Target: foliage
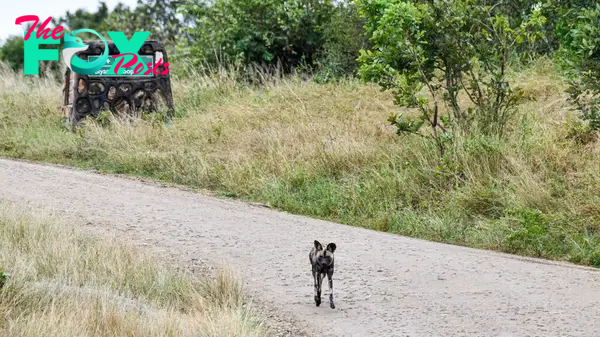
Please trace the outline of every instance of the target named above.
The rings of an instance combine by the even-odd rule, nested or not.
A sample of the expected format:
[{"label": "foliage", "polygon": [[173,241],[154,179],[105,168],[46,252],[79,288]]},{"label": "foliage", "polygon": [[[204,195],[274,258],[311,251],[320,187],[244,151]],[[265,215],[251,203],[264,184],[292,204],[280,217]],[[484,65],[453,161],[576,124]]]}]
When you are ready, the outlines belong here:
[{"label": "foliage", "polygon": [[520,251],[529,250],[529,255],[538,256],[543,256],[545,251],[561,245],[560,243],[561,239],[554,236],[548,221],[542,213],[538,210],[522,209],[524,210],[508,211],[507,214],[515,223],[512,228],[509,235],[507,235],[503,243],[503,249],[508,252],[513,253]]},{"label": "foliage", "polygon": [[179,7],[179,1],[163,0],[148,0],[144,1],[138,0],[137,6],[132,9],[120,4],[111,12],[104,24],[106,27],[101,30],[106,31],[113,30],[124,31],[129,37],[136,31],[146,30],[151,31],[150,39],[161,41],[169,47],[174,46],[183,36],[182,23],[176,14]]},{"label": "foliage", "polygon": [[317,61],[319,68],[319,72],[316,79],[323,82],[333,78],[338,78],[343,76],[354,75],[358,67],[357,58],[361,49],[368,49],[370,45],[368,37],[364,32],[364,20],[359,16],[357,7],[352,3],[340,3],[335,7],[330,20],[325,26],[324,31],[324,35],[325,41]]},{"label": "foliage", "polygon": [[537,7],[546,19],[538,28],[542,33],[539,38],[526,44],[522,44],[516,47],[517,53],[515,59],[530,61],[542,55],[552,54],[559,50],[562,40],[568,31],[568,27],[571,21],[576,20],[576,14],[580,9],[595,5],[597,0],[522,0],[518,1],[506,0],[485,0],[484,3],[496,7],[496,11],[507,17],[510,21],[511,25],[518,26],[529,19],[532,9]]},{"label": "foliage", "polygon": [[[24,40],[22,36],[13,35],[6,39],[0,47],[0,61],[5,63],[13,70],[18,70],[23,69],[24,63]],[[52,61],[40,61],[40,69],[45,70],[40,73],[44,76],[53,75],[57,75],[57,71],[59,68],[59,64]],[[55,49],[57,45],[40,45],[40,49]],[[30,28],[31,25],[27,25],[26,30]],[[59,78],[61,76],[55,76],[55,78]]]},{"label": "foliage", "polygon": [[110,12],[105,2],[100,2],[100,4],[95,12],[90,12],[84,9],[79,9],[72,13],[68,11],[65,15],[53,20],[54,25],[65,25],[70,30],[75,30],[83,28],[93,29],[102,34],[108,31],[123,31],[127,36],[131,36],[136,31],[151,31],[151,39],[158,40],[171,46],[175,44],[182,34],[181,22],[177,15],[179,1],[161,0],[138,0],[138,5],[132,8],[120,3]]},{"label": "foliage", "polygon": [[[361,64],[360,72],[364,80],[378,83],[383,89],[392,91],[397,105],[418,110],[419,116],[414,118],[404,113],[392,116],[390,120],[398,129],[398,133],[413,133],[433,138],[442,154],[446,143],[457,129],[468,132],[479,131],[487,135],[503,136],[505,127],[514,114],[516,105],[523,97],[523,92],[510,86],[506,78],[506,72],[510,56],[516,46],[539,37],[537,28],[546,21],[538,8],[518,26],[512,26],[509,18],[498,11],[496,6],[484,5],[475,0],[414,1],[408,0],[359,0],[360,12],[366,21],[366,28],[373,44],[372,50],[362,51],[359,60]],[[459,95],[462,91],[467,94],[472,106],[465,109],[459,102]],[[426,124],[432,132],[424,134],[419,130]],[[424,87],[429,97],[421,93]]]},{"label": "foliage", "polygon": [[1,289],[4,285],[7,279],[7,275],[1,267],[0,270],[0,287]]},{"label": "foliage", "polygon": [[[178,2],[167,0],[138,0],[138,6],[131,8],[120,3],[111,11],[105,2],[101,2],[95,11],[90,11],[83,9],[79,9],[73,12],[68,11],[62,16],[53,18],[51,26],[63,25],[70,31],[86,28],[92,29],[106,36],[107,31],[123,31],[127,36],[131,36],[135,31],[151,31],[150,39],[158,40],[166,44],[167,48],[173,48],[179,40],[185,37],[182,30],[182,20],[177,16]],[[15,70],[22,68],[24,63],[23,40],[21,36],[10,36],[0,48],[0,60],[5,62]],[[54,71],[58,71],[58,65],[53,61],[50,66]],[[56,46],[50,46],[42,45],[41,48],[56,48]],[[62,41],[58,48],[62,48]]]},{"label": "foliage", "polygon": [[334,8],[333,0],[303,0],[299,1],[283,0],[252,0],[246,1],[224,0],[214,1],[187,1],[183,8],[193,21],[192,27],[187,30],[194,41],[190,51],[196,61],[218,64],[223,63],[260,64],[275,65],[279,62],[286,70],[305,65],[312,65],[325,40],[323,30],[331,16]]},{"label": "foliage", "polygon": [[560,58],[567,70],[570,80],[570,86],[568,90],[572,101],[581,112],[583,120],[587,121],[590,128],[594,130],[600,130],[600,65],[600,3],[594,6],[581,9],[577,14],[576,20],[569,21],[566,35],[563,41]]},{"label": "foliage", "polygon": [[[600,267],[600,205],[597,145],[565,140],[568,129],[562,118],[564,104],[563,84],[551,63],[541,59],[535,67],[525,68],[518,73],[510,72],[510,80],[535,95],[536,100],[518,108],[524,122],[521,128],[509,128],[509,137],[502,139],[480,135],[467,138],[456,136],[443,161],[433,143],[417,137],[406,137],[400,141],[381,121],[398,108],[391,103],[389,93],[381,92],[373,85],[361,85],[358,81],[348,80],[323,84],[303,81],[296,77],[274,80],[261,88],[235,83],[233,78],[215,80],[201,76],[173,81],[173,92],[178,112],[170,128],[139,119],[134,126],[115,122],[109,127],[99,127],[94,123],[87,123],[76,133],[63,131],[57,123],[56,107],[61,84],[33,77],[24,86],[20,75],[7,73],[0,77],[5,93],[0,95],[0,155],[146,177],[213,191],[219,195],[266,203],[289,212],[430,240],[563,260]],[[543,213],[542,222],[536,225],[536,216],[523,215],[524,210]]]},{"label": "foliage", "polygon": [[0,60],[8,64],[13,70],[17,70],[23,67],[24,61],[24,41],[22,37],[18,36],[10,36],[4,43],[0,48]]},{"label": "foliage", "polygon": [[62,17],[53,18],[53,25],[56,26],[61,25],[66,26],[67,29],[71,31],[86,28],[98,31],[101,35],[103,32],[101,29],[109,15],[110,12],[105,2],[100,2],[96,12],[90,12],[84,9],[78,9],[72,13],[68,10]]}]

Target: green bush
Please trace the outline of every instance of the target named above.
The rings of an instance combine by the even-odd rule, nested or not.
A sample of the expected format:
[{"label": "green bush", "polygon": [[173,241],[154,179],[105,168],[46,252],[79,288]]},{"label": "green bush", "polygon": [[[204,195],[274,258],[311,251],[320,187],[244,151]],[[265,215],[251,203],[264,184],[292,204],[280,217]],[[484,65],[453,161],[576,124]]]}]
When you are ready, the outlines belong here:
[{"label": "green bush", "polygon": [[560,59],[566,68],[570,81],[570,86],[568,90],[571,100],[582,114],[582,119],[586,121],[592,130],[600,130],[600,58],[600,4],[586,8],[582,8],[577,14],[576,18],[566,23],[567,27],[560,54]]},{"label": "green bush", "polygon": [[[508,123],[514,115],[516,106],[524,96],[522,90],[511,88],[506,78],[508,63],[516,45],[535,40],[540,35],[538,29],[545,21],[539,7],[534,8],[531,14],[517,26],[512,25],[510,18],[502,13],[497,6],[487,5],[475,0],[443,0],[434,2],[415,0],[357,0],[373,45],[371,50],[361,52],[359,60],[361,64],[360,72],[364,80],[378,83],[383,89],[392,91],[397,105],[416,109],[420,115],[416,118],[403,113],[391,117],[390,122],[397,127],[399,133],[413,133],[432,138],[443,154],[447,142],[451,140],[455,131],[478,132],[487,135],[502,136]],[[460,92],[466,92],[473,106],[466,109],[459,101]],[[419,132],[423,125],[430,127],[430,132]],[[426,97],[421,90],[426,89]]]},{"label": "green bush", "polygon": [[12,36],[7,39],[8,40],[2,41],[3,43],[0,47],[0,61],[3,61],[11,68],[16,71],[23,67],[24,61],[24,41],[23,37],[19,36]]},{"label": "green bush", "polygon": [[537,210],[524,209],[507,213],[513,219],[514,223],[512,231],[505,239],[503,243],[503,247],[505,251],[511,253],[524,252],[528,255],[539,256],[551,255],[549,251],[553,250],[556,247],[561,245],[559,240],[552,234],[547,220],[541,212]]},{"label": "green bush", "polygon": [[518,26],[529,20],[533,8],[538,8],[546,19],[538,28],[542,33],[538,39],[529,43],[516,46],[517,54],[514,59],[530,61],[542,55],[552,54],[560,49],[561,42],[569,31],[570,24],[576,20],[577,14],[581,9],[596,5],[597,0],[531,0],[509,1],[487,0],[483,2],[488,5],[496,6],[497,12],[509,18],[511,26]]},{"label": "green bush", "polygon": [[247,1],[227,0],[218,0],[214,1],[189,1],[182,7],[194,23],[188,32],[194,42],[190,49],[196,61],[212,64],[226,63],[259,64],[276,65],[279,61],[286,70],[306,64],[310,65],[314,62],[316,55],[325,42],[323,28],[331,17],[335,4],[330,0],[303,0],[299,1],[283,0],[251,0]]},{"label": "green bush", "polygon": [[561,213],[545,214],[536,209],[522,208],[506,211],[504,220],[508,221],[510,227],[501,244],[501,249],[506,252],[539,257],[546,257],[565,256],[570,262],[600,267],[600,249],[598,245],[598,232],[584,226],[580,226],[583,219],[578,216]]},{"label": "green bush", "polygon": [[324,27],[324,44],[317,58],[317,63],[319,71],[316,77],[318,81],[324,82],[330,79],[355,75],[358,65],[357,59],[361,49],[367,49],[370,47],[369,40],[364,31],[364,22],[358,13],[358,8],[352,3],[342,3],[337,5],[333,12],[330,20]]}]

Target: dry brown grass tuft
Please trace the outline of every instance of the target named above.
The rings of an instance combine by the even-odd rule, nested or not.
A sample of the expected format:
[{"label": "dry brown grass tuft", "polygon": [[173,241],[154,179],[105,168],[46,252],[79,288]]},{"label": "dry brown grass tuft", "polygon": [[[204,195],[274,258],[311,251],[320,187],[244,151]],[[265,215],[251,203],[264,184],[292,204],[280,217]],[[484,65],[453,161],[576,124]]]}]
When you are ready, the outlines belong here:
[{"label": "dry brown grass tuft", "polygon": [[102,239],[85,236],[56,216],[48,216],[32,209],[19,208],[0,202],[0,265],[8,274],[7,282],[0,290],[0,336],[13,336],[51,337],[60,336],[265,336],[265,330],[262,324],[244,307],[241,286],[231,271],[223,270],[217,279],[198,280],[189,275],[174,271],[158,262],[150,255],[115,239]]}]

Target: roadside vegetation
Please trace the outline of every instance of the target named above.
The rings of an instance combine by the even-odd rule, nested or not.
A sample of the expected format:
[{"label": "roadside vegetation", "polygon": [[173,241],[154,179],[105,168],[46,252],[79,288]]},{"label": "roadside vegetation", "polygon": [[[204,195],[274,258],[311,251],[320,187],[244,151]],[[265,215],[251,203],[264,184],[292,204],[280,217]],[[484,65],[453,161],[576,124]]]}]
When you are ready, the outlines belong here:
[{"label": "roadside vegetation", "polygon": [[237,86],[227,80],[212,82],[210,77],[176,81],[174,90],[179,114],[169,126],[147,120],[131,124],[114,122],[105,127],[91,121],[74,133],[62,128],[58,111],[60,86],[54,82],[26,79],[13,73],[4,72],[0,100],[0,154],[9,157],[56,163],[153,178],[216,191],[221,195],[263,202],[287,211],[410,236],[519,254],[567,260],[578,263],[600,266],[600,146],[596,137],[568,107],[565,84],[556,74],[551,62],[543,60],[526,69],[512,72],[510,77],[536,98],[519,107],[507,138],[484,137],[458,138],[447,155],[441,159],[435,143],[421,137],[399,137],[387,119],[396,109],[389,94],[354,80],[328,84],[319,84],[290,77],[259,88]]},{"label": "roadside vegetation", "polygon": [[60,118],[61,88],[52,76],[24,77],[13,65],[3,67],[0,82],[0,155],[141,176],[216,191],[219,195],[257,201],[291,212],[424,239],[600,267],[600,174],[599,111],[600,6],[588,1],[494,2],[479,0],[414,1],[410,0],[332,2],[328,1],[220,0],[213,2],[183,2],[179,9],[185,20],[168,28],[181,27],[181,40],[172,41],[176,116],[168,125],[150,115],[136,122],[121,122],[106,114],[88,121],[73,132],[62,127]]},{"label": "roadside vegetation", "polygon": [[215,279],[205,278],[200,280],[157,261],[153,256],[117,239],[91,237],[66,224],[65,220],[41,211],[0,202],[0,271],[6,274],[0,284],[0,335],[5,336],[212,336],[266,336],[266,328],[244,304],[241,285],[230,271],[223,270]]}]

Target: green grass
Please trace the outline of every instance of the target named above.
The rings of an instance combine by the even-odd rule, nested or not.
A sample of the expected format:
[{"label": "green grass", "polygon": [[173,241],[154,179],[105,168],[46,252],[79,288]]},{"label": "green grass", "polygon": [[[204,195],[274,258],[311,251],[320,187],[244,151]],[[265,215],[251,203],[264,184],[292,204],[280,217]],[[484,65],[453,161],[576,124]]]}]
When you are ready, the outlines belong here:
[{"label": "green grass", "polygon": [[393,105],[391,96],[375,87],[350,80],[340,83],[318,84],[293,77],[271,82],[261,89],[238,85],[226,76],[173,81],[177,115],[170,127],[141,120],[134,125],[114,122],[107,128],[90,122],[75,134],[60,128],[60,87],[56,84],[24,79],[6,70],[0,85],[0,155],[31,160],[58,163],[146,177],[212,190],[220,195],[263,202],[291,212],[379,230],[437,241],[572,262],[600,267],[600,145],[595,134],[586,131],[568,108],[564,85],[549,61],[541,61],[530,68],[512,74],[513,80],[536,99],[522,105],[506,140],[458,137],[445,158],[440,158],[436,148],[422,138],[397,136],[386,118],[399,108]]}]

